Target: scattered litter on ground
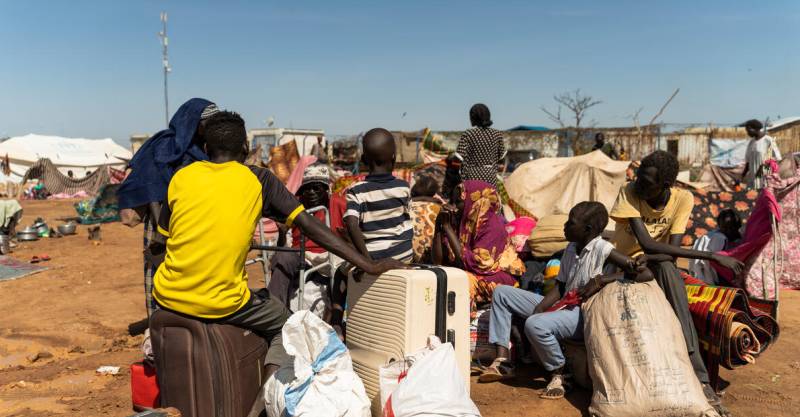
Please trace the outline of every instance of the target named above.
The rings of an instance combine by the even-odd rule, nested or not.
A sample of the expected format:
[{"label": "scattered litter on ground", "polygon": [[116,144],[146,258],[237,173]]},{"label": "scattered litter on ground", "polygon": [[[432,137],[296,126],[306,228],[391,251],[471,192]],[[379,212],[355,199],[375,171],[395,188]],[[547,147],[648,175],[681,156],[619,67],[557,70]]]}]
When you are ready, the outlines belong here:
[{"label": "scattered litter on ground", "polygon": [[53,357],[54,355],[51,353],[47,351],[41,351],[39,352],[31,355],[27,358],[31,363],[36,362],[41,359],[48,359]]},{"label": "scattered litter on ground", "polygon": [[101,366],[95,371],[101,375],[115,375],[119,374],[120,368],[119,366]]}]

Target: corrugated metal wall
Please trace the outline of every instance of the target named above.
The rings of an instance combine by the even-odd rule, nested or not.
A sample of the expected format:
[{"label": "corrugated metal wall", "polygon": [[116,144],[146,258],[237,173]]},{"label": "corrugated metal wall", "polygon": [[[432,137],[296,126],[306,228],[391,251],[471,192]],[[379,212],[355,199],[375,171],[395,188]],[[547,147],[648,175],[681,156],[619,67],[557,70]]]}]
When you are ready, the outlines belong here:
[{"label": "corrugated metal wall", "polygon": [[678,151],[677,156],[679,163],[682,168],[686,168],[696,166],[703,166],[709,159],[709,135],[704,133],[696,134],[674,134],[666,136],[666,141],[677,141],[677,147]]}]

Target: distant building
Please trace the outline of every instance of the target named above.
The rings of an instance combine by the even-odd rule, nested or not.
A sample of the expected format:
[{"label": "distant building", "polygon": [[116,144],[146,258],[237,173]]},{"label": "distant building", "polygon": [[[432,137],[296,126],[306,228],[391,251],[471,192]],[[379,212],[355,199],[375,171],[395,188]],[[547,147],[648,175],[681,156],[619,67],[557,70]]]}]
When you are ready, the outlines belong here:
[{"label": "distant building", "polygon": [[313,147],[317,142],[317,137],[322,137],[324,145],[326,142],[324,130],[318,129],[303,129],[281,128],[268,128],[264,129],[252,129],[248,134],[248,140],[252,150],[261,144],[262,150],[262,159],[266,162],[269,158],[269,152],[272,147],[285,144],[293,140],[296,142],[298,153],[302,156],[309,155]]},{"label": "distant building", "polygon": [[150,135],[144,134],[134,134],[130,136],[131,150],[133,156],[143,144],[149,139]]}]

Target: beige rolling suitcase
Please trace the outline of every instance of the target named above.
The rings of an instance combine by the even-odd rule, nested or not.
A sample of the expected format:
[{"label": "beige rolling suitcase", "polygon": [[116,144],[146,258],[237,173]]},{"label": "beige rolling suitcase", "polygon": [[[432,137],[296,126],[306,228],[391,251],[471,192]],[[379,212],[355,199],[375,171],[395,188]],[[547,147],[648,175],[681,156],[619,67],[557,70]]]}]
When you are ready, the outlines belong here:
[{"label": "beige rolling suitcase", "polygon": [[348,279],[346,343],[351,355],[355,372],[361,377],[372,404],[372,416],[380,416],[381,411],[378,369],[383,365],[425,347],[428,335],[436,335],[444,342],[449,342],[453,344],[460,369],[467,387],[469,386],[470,350],[469,327],[469,281],[465,272],[455,268],[431,266],[417,266],[413,269],[390,271],[378,277],[365,275],[359,283],[352,278]]}]

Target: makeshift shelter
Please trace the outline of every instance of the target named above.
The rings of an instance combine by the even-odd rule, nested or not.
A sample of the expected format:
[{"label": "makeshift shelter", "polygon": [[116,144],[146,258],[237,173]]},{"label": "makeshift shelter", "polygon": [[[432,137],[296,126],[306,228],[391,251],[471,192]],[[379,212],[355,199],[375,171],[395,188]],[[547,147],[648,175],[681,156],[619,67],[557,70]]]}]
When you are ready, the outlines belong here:
[{"label": "makeshift shelter", "polygon": [[21,181],[22,185],[28,181],[34,179],[38,179],[52,196],[68,197],[82,191],[91,196],[97,195],[100,189],[106,185],[112,182],[111,168],[108,166],[102,166],[98,167],[90,174],[81,178],[71,178],[65,175],[48,159],[41,159],[33,164],[25,173]]},{"label": "makeshift shelter", "polygon": [[132,156],[129,150],[117,144],[111,139],[88,139],[28,134],[28,135],[10,138],[0,143],[0,157],[8,160],[10,172],[5,176],[4,181],[21,182],[26,173],[34,164],[43,159],[49,159],[53,167],[66,176],[68,171],[72,171],[75,178],[84,177],[88,171],[95,172],[99,167],[109,165],[118,169],[124,169],[126,160],[130,160]]},{"label": "makeshift shelter", "polygon": [[570,209],[578,203],[584,201],[600,201],[610,210],[622,186],[626,181],[626,172],[630,163],[622,161],[613,161],[599,150],[582,156],[566,158],[541,158],[520,165],[504,182],[509,197],[529,212],[538,217],[554,214],[568,214]]}]

